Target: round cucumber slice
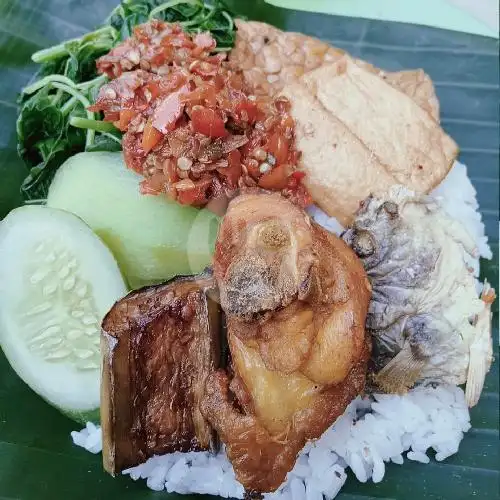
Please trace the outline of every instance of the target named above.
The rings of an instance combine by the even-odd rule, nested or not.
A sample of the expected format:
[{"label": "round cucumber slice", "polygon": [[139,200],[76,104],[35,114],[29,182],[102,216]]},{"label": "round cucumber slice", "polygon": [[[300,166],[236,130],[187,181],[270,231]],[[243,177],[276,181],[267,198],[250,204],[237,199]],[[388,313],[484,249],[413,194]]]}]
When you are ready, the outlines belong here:
[{"label": "round cucumber slice", "polygon": [[139,194],[139,183],[143,178],[126,167],[121,153],[88,152],[78,154],[67,160],[59,169],[50,187],[47,206],[63,209],[75,214],[88,224],[112,251],[129,285],[133,288],[161,282],[180,274],[196,274],[211,263],[219,221],[218,217],[210,211],[181,205],[162,195],[155,196]]},{"label": "round cucumber slice", "polygon": [[13,210],[0,224],[0,344],[10,364],[20,377],[37,393],[66,414],[79,421],[94,417],[99,406],[100,386],[100,322],[113,303],[127,292],[117,264],[109,250],[83,221],[68,212],[41,206],[28,206]]}]

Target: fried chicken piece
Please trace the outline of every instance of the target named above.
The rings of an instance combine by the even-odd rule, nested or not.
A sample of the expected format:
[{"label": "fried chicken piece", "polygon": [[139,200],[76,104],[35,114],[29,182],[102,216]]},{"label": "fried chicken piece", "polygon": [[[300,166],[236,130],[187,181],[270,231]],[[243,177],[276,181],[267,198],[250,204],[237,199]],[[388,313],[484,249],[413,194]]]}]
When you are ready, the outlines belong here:
[{"label": "fried chicken piece", "polygon": [[[349,404],[364,389],[366,372],[366,361],[360,361],[351,370],[343,383],[324,389],[313,397],[309,406],[298,411],[293,415],[288,432],[276,433],[269,431],[255,414],[240,411],[232,401],[234,395],[230,392],[228,375],[221,370],[209,376],[206,394],[202,404],[203,411],[217,431],[222,442],[226,443],[226,451],[236,472],[238,481],[243,484],[249,493],[258,493],[275,491],[284,481],[288,472],[294,467],[298,453],[308,440],[318,438],[341,415]],[[269,398],[269,405],[276,404]]]},{"label": "fried chicken piece", "polygon": [[[229,55],[230,62],[243,71],[245,78],[255,93],[267,95],[277,93],[286,85],[296,81],[307,72],[336,61],[347,53],[343,50],[329,45],[315,38],[300,33],[284,32],[268,24],[254,21],[245,21],[236,19],[237,31],[235,45]],[[423,109],[431,115],[434,120],[439,121],[439,105],[432,81],[422,69],[397,72],[386,72],[364,61],[357,60],[365,69],[385,79],[389,84],[408,95]]]},{"label": "fried chicken piece", "polygon": [[219,287],[222,307],[226,314],[228,340],[232,363],[232,377],[220,371],[210,376],[202,404],[202,412],[224,442],[238,479],[248,491],[265,492],[276,490],[293,467],[297,454],[309,439],[318,438],[343,412],[350,401],[363,390],[370,345],[364,327],[370,294],[370,287],[359,259],[340,239],[313,223],[304,212],[279,195],[261,194],[245,194],[232,201],[219,231],[214,258],[214,274]]},{"label": "fried chicken piece", "polygon": [[115,304],[103,321],[101,343],[103,359],[103,370],[101,388],[101,419],[103,434],[103,467],[113,475],[126,468],[143,462],[151,456],[168,452],[214,449],[217,443],[213,430],[201,413],[199,405],[208,375],[219,367],[219,340],[220,312],[217,302],[208,296],[214,291],[215,283],[211,276],[178,277],[165,284],[145,288],[131,293]]}]

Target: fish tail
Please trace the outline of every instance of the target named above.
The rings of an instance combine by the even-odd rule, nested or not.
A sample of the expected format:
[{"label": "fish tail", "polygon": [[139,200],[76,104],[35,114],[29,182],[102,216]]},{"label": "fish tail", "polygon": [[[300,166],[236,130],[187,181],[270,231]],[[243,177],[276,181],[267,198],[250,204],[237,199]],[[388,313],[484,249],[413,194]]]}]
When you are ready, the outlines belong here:
[{"label": "fish tail", "polygon": [[404,394],[421,378],[422,371],[425,365],[424,360],[417,359],[414,355],[409,344],[405,344],[400,352],[380,371],[374,377],[375,383],[385,392],[389,393]]},{"label": "fish tail", "polygon": [[470,357],[465,392],[465,398],[468,406],[472,407],[476,405],[478,401],[482,391],[486,374],[489,368],[483,351],[472,347],[470,351]]},{"label": "fish tail", "polygon": [[484,303],[484,308],[478,315],[475,326],[476,330],[476,335],[474,340],[469,349],[469,364],[468,368],[465,395],[468,406],[472,407],[476,405],[483,389],[485,377],[491,365],[492,359],[491,317],[491,305],[495,299],[495,291],[486,280],[481,297]]}]

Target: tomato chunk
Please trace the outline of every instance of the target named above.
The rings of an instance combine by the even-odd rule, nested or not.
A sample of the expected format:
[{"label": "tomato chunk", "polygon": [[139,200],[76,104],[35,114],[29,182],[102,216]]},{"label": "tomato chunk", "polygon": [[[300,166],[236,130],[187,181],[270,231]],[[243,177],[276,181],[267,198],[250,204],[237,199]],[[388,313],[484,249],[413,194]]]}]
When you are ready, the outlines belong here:
[{"label": "tomato chunk", "polygon": [[128,126],[130,122],[137,114],[134,110],[130,109],[126,109],[121,111],[120,110],[119,119],[115,124],[120,131],[126,131]]},{"label": "tomato chunk", "polygon": [[228,186],[232,188],[237,188],[238,180],[241,176],[242,171],[241,160],[241,154],[237,149],[232,151],[228,155],[228,167],[218,169],[218,171],[226,180]]},{"label": "tomato chunk", "polygon": [[198,105],[193,107],[191,117],[194,131],[213,138],[221,137],[225,137],[229,134],[225,128],[223,120],[215,110]]},{"label": "tomato chunk", "polygon": [[156,109],[154,113],[152,123],[155,128],[164,134],[170,131],[174,130],[177,121],[183,113],[184,105],[182,102],[182,95],[186,94],[189,90],[189,86],[185,85],[183,87],[169,95],[164,99]]},{"label": "tomato chunk", "polygon": [[289,144],[287,140],[283,135],[276,131],[271,137],[268,142],[266,149],[275,157],[277,165],[280,165],[286,162],[287,160],[289,148]]},{"label": "tomato chunk", "polygon": [[144,128],[142,140],[142,147],[145,153],[147,153],[158,144],[158,142],[162,139],[163,135],[161,132],[154,127],[151,119],[149,119]]},{"label": "tomato chunk", "polygon": [[207,201],[206,191],[212,184],[212,179],[205,179],[195,182],[188,180],[179,182],[174,186],[177,190],[177,201],[181,204],[199,206],[205,204]]},{"label": "tomato chunk", "polygon": [[255,122],[258,114],[258,110],[257,105],[253,102],[247,99],[243,99],[238,102],[235,107],[235,113],[240,120],[247,122],[251,124]]},{"label": "tomato chunk", "polygon": [[270,171],[260,177],[258,182],[259,186],[265,189],[272,190],[281,190],[287,187],[288,182],[288,178],[290,171],[290,166],[286,164],[282,164],[274,168]]}]

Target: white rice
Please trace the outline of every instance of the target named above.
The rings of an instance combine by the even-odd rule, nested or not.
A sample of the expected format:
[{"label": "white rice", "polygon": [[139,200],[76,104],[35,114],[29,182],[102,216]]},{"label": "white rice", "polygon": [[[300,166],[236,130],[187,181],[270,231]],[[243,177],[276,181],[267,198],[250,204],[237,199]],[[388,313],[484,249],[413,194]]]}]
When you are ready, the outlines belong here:
[{"label": "white rice", "polygon": [[[470,429],[469,414],[463,391],[455,386],[444,385],[436,387],[418,387],[404,396],[375,394],[372,398],[358,398],[350,404],[343,415],[315,443],[308,443],[301,452],[293,469],[287,476],[286,482],[274,493],[265,495],[268,500],[315,500],[332,499],[337,495],[347,478],[347,468],[351,470],[359,481],[379,482],[384,478],[386,463],[403,464],[405,458],[423,463],[430,463],[429,449],[435,451],[435,460],[441,461],[457,452],[464,433]],[[123,472],[134,480],[143,479],[151,490],[182,493],[202,493],[237,498],[243,498],[244,489],[236,480],[232,467],[223,449],[216,457],[206,452],[176,453],[153,457],[143,464]],[[461,221],[475,239],[481,257],[492,258],[479,212],[475,190],[469,180],[465,166],[456,162],[446,179],[431,195],[437,199],[449,215]],[[99,427],[89,422],[83,430],[70,433],[74,443],[93,453],[102,451],[102,435]],[[336,219],[329,217],[317,207],[312,207],[309,212],[316,221],[330,231],[339,234],[343,229]],[[479,258],[471,264],[479,276]]]},{"label": "white rice", "polygon": [[[372,398],[358,398],[350,404],[343,416],[314,443],[310,443],[302,450],[292,471],[288,474],[286,482],[275,493],[263,495],[270,500],[315,500],[332,499],[337,495],[347,478],[347,468],[351,469],[358,480],[364,482],[371,480],[376,483],[384,478],[386,463],[404,464],[404,453],[407,459],[427,463],[431,460],[427,453],[431,448],[436,452],[435,459],[440,461],[457,452],[464,433],[470,429],[469,414],[462,389],[454,386],[418,387],[404,396],[376,395]],[[165,490],[182,494],[202,493],[243,499],[244,489],[236,480],[233,469],[223,450],[218,455],[214,456],[207,452],[176,453],[153,457],[143,464],[123,471],[134,480],[144,479],[148,488],[157,491]],[[101,429],[91,424],[81,431],[71,433],[74,443],[94,453],[101,450]]]}]

